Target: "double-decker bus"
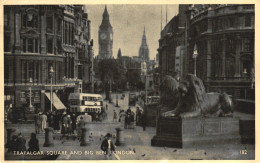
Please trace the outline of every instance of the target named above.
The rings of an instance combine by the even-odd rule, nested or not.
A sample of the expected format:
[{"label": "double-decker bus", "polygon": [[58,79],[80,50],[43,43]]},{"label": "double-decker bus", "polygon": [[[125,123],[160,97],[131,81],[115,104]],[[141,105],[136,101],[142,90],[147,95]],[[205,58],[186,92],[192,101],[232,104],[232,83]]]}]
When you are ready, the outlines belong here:
[{"label": "double-decker bus", "polygon": [[69,96],[69,107],[70,105],[69,111],[78,115],[81,114],[88,113],[88,114],[93,116],[95,114],[101,114],[104,112],[103,103],[103,99],[101,95],[99,94],[78,93],[71,93]]}]

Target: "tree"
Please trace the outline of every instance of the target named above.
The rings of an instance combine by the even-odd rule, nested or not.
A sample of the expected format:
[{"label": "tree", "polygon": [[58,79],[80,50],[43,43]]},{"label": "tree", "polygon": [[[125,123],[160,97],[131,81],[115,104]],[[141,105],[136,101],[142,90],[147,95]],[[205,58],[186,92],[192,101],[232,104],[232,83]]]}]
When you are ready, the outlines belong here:
[{"label": "tree", "polygon": [[126,76],[127,76],[127,80],[131,86],[138,88],[142,88],[142,87],[140,83],[142,83],[141,76],[141,70],[139,69],[128,69]]},{"label": "tree", "polygon": [[122,64],[116,60],[114,59],[102,59],[104,60],[100,60],[98,64],[98,71],[99,77],[103,84],[105,89],[106,95],[106,99],[108,100],[110,96],[109,92],[110,90],[110,83],[112,87],[116,85],[118,87],[125,79],[125,75]]}]

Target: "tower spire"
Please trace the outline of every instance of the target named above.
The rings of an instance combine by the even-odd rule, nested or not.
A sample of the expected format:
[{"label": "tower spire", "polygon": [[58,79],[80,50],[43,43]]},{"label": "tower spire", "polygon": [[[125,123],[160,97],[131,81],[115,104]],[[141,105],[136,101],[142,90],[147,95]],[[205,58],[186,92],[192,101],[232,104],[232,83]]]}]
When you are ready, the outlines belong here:
[{"label": "tower spire", "polygon": [[162,30],[162,4],[161,6],[161,32]]},{"label": "tower spire", "polygon": [[166,26],[167,24],[167,3],[166,5]]}]

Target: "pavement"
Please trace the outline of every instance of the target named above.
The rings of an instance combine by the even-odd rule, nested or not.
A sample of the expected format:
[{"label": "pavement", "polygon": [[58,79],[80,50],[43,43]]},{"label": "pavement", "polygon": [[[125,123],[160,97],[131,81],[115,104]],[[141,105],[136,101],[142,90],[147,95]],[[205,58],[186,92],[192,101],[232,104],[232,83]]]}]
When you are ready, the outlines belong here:
[{"label": "pavement", "polygon": [[[185,149],[162,147],[151,147],[151,138],[156,135],[156,129],[153,127],[146,127],[145,131],[139,126],[135,126],[135,129],[124,129],[122,136],[125,138],[126,146],[117,146],[116,148],[117,154],[121,160],[188,160],[193,159],[198,160],[202,159],[211,160],[249,160],[255,158],[255,146],[246,144],[218,145],[210,147],[201,147]],[[116,137],[115,139],[116,132],[115,128],[124,126],[119,122],[113,122],[113,110],[119,112],[120,109],[127,110],[128,108],[128,93],[125,93],[125,98],[121,100],[121,93],[118,97],[119,107],[115,107],[116,102],[115,100],[116,95],[112,93],[113,103],[107,103],[109,102],[104,100],[104,105],[108,104],[108,117],[102,122],[96,122],[88,123],[87,127],[90,131],[90,145],[84,147],[80,146],[80,141],[72,138],[66,139],[67,138],[60,139],[62,134],[56,133],[54,135],[54,147],[43,147],[45,138],[43,133],[37,135],[40,144],[40,150],[51,154],[56,151],[60,153],[58,160],[104,160],[105,158],[101,151],[100,147],[105,134],[109,132],[113,135],[112,141],[116,143]],[[17,129],[17,132],[21,132],[27,141],[27,146],[30,137],[30,133],[34,132],[34,124],[5,124],[5,128],[13,127]],[[241,154],[241,150],[246,150],[248,154]],[[109,159],[117,159],[114,155]],[[6,140],[6,131],[5,133],[5,142]],[[135,111],[134,107],[130,108]]]}]

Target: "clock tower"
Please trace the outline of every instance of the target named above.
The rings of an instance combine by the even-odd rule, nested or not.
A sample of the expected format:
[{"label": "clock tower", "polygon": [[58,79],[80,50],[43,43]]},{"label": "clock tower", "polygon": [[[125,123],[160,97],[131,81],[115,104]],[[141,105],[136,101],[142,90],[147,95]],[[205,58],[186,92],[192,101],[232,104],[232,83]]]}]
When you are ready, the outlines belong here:
[{"label": "clock tower", "polygon": [[109,15],[107,10],[107,6],[105,6],[104,13],[103,12],[103,17],[101,25],[99,27],[99,39],[98,37],[99,43],[99,51],[98,58],[101,59],[105,59],[112,58],[113,38],[113,30],[109,20]]}]

